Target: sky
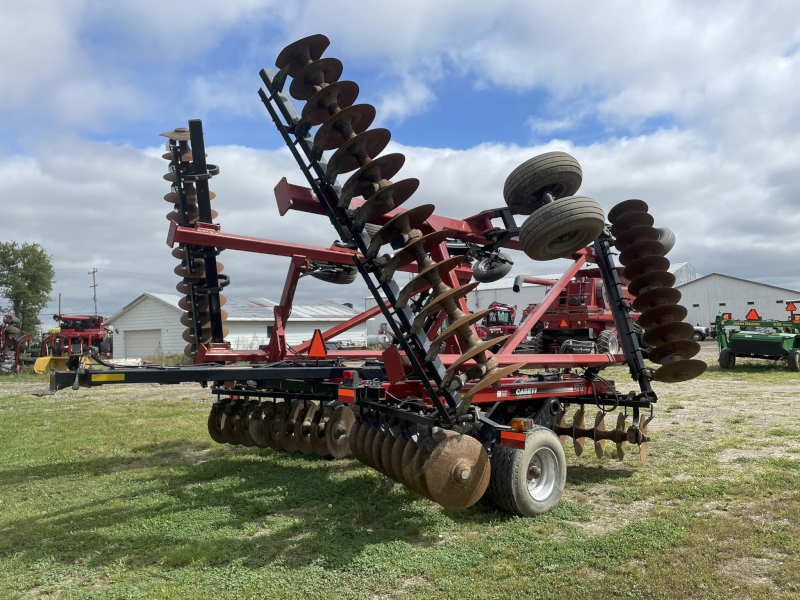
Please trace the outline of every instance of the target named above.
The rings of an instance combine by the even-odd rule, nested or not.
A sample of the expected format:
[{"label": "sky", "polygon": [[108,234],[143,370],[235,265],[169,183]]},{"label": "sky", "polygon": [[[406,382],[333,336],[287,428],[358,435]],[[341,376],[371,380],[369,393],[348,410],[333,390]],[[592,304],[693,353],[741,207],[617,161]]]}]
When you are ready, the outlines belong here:
[{"label": "sky", "polygon": [[[703,275],[715,272],[800,290],[800,102],[800,13],[794,1],[581,1],[437,0],[359,1],[179,0],[58,0],[0,0],[0,240],[41,243],[53,259],[57,277],[48,314],[55,313],[60,292],[63,312],[92,312],[91,270],[96,267],[99,312],[109,316],[144,292],[172,293],[178,280],[166,239],[168,224],[163,132],[203,118],[209,162],[221,166],[211,185],[222,231],[291,242],[330,246],[336,234],[326,218],[292,213],[280,218],[272,190],[283,176],[296,185],[305,182],[258,98],[259,68],[270,67],[285,44],[319,32],[332,40],[326,54],[344,62],[343,78],[359,83],[360,99],[377,107],[377,124],[393,131],[389,150],[407,155],[401,177],[419,177],[420,189],[405,206],[433,202],[439,215],[462,218],[503,204],[503,182],[515,166],[544,151],[559,150],[571,153],[584,169],[580,194],[596,199],[605,210],[630,197],[646,200],[658,226],[671,227],[678,240],[669,257],[674,262],[689,261]],[[228,295],[280,298],[289,259],[225,251],[220,258],[231,280]],[[305,277],[296,294],[303,299],[332,299],[361,306],[368,292],[362,282],[337,287]],[[551,273],[564,263],[537,263],[516,252],[514,274]]]}]

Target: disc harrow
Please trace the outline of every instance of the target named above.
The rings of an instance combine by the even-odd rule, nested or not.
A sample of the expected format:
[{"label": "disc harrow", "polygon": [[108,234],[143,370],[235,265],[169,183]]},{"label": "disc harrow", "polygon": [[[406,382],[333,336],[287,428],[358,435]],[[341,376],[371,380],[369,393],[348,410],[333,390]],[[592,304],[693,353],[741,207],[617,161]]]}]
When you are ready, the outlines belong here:
[{"label": "disc harrow", "polygon": [[[213,304],[221,308],[227,300],[218,291],[228,283],[227,277],[221,274],[224,268],[216,259],[216,250],[180,243],[171,254],[181,262],[173,270],[181,279],[175,289],[183,295],[178,305],[184,312],[180,320],[186,328],[182,336],[187,343],[184,350],[184,363],[196,362],[199,345],[223,341],[230,331],[223,324],[227,319],[226,311],[215,311],[219,316],[217,339],[214,339]],[[199,222],[210,222],[218,217],[218,212],[210,209],[210,202],[217,196],[208,189],[208,180],[220,171],[215,165],[206,165],[204,147],[200,151],[203,160],[195,162],[193,151],[189,144],[191,137],[189,128],[178,127],[171,131],[159,134],[168,139],[162,158],[169,161],[169,169],[163,179],[172,183],[171,191],[164,196],[164,200],[173,204],[173,210],[166,215],[167,220],[183,226],[194,225]],[[202,129],[198,132],[202,139]]]}]

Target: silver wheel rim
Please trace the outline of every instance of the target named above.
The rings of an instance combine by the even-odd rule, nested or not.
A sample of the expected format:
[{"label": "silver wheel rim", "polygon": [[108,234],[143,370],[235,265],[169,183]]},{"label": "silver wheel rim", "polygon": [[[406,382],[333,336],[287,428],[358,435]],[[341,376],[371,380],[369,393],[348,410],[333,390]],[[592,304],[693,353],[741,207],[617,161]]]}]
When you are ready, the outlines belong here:
[{"label": "silver wheel rim", "polygon": [[608,345],[610,353],[614,354],[618,354],[619,352],[619,345],[618,341],[616,337],[609,339],[609,343]]},{"label": "silver wheel rim", "polygon": [[528,493],[534,501],[541,502],[545,502],[552,494],[558,480],[560,474],[558,461],[554,452],[550,448],[544,447],[536,451],[532,457],[527,470],[527,485]]}]

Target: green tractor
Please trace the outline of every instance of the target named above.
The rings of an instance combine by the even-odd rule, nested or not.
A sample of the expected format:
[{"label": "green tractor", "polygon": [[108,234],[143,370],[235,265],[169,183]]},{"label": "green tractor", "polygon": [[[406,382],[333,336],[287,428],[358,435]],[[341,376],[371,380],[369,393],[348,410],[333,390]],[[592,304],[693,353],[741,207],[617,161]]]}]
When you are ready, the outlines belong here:
[{"label": "green tractor", "polygon": [[735,367],[736,356],[773,360],[786,360],[790,371],[800,371],[800,322],[792,321],[750,320],[732,320],[730,313],[719,313],[716,319],[717,339],[720,351],[719,358],[719,366],[724,369]]}]

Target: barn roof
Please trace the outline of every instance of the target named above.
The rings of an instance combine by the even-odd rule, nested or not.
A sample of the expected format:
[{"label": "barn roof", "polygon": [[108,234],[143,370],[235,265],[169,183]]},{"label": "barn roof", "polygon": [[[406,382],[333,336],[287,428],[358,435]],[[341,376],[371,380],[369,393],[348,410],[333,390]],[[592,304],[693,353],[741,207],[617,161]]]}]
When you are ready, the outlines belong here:
[{"label": "barn roof", "polygon": [[[359,314],[356,310],[329,300],[302,300],[294,299],[291,317],[291,321],[345,321]],[[244,297],[228,297],[224,309],[228,314],[228,321],[270,321],[274,320],[273,307],[279,303],[268,298]],[[146,292],[107,319],[107,323],[116,319],[133,308],[147,298],[151,298],[172,307],[177,311],[181,311],[178,304],[182,296],[175,294],[163,294]]]}]

